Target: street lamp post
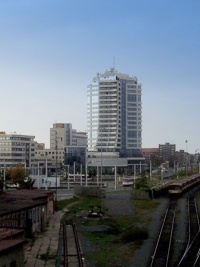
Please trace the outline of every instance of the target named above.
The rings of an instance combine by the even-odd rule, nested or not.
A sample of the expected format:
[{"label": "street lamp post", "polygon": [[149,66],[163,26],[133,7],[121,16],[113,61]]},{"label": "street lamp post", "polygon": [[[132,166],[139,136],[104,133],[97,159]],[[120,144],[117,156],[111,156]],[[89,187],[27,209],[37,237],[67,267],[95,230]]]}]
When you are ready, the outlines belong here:
[{"label": "street lamp post", "polygon": [[[56,209],[57,207],[57,190],[58,180],[57,165],[58,161],[57,163],[58,159],[58,143],[57,145],[58,142],[57,131],[55,131],[55,143],[56,157],[56,161],[55,166],[56,164],[55,168],[56,180],[56,199],[55,197],[56,205]],[[62,141],[62,137],[60,137],[61,142]]]},{"label": "street lamp post", "polygon": [[102,187],[102,141],[101,144],[101,175],[100,173],[101,179],[101,189]]},{"label": "street lamp post", "polygon": [[37,170],[38,178],[38,189],[40,189],[40,163],[38,161],[38,172]]},{"label": "street lamp post", "polygon": [[150,181],[152,178],[152,161],[150,159]]},{"label": "street lamp post", "polygon": [[[58,196],[57,192],[58,178],[57,166],[58,160],[58,144],[57,129],[55,132],[55,145],[56,155],[56,159],[55,166],[56,164],[55,168],[56,180],[56,199],[55,197],[56,205],[56,209],[57,207],[57,197],[58,199],[57,195]],[[58,138],[62,141],[62,137]]]},{"label": "street lamp post", "polygon": [[56,178],[56,199],[55,197],[56,205],[56,210],[57,208],[57,131],[54,133],[56,133],[55,140],[56,146],[55,144],[56,156],[55,170]]},{"label": "street lamp post", "polygon": [[185,141],[186,145],[186,177],[188,172],[187,159],[187,145],[188,141],[187,140]]},{"label": "street lamp post", "polygon": [[134,166],[134,181],[136,178],[136,164],[132,165]]},{"label": "street lamp post", "polygon": [[48,162],[46,157],[46,164],[45,165],[46,169],[45,174],[46,172],[46,180],[48,177]]},{"label": "street lamp post", "polygon": [[80,170],[81,180],[81,187],[82,185],[82,163],[80,166]]},{"label": "street lamp post", "polygon": [[102,188],[102,127],[100,127],[101,132],[100,130],[101,134],[101,171],[100,169],[101,174],[100,172],[101,183],[100,187]]},{"label": "street lamp post", "polygon": [[74,161],[73,168],[74,170],[73,179],[75,183],[75,163]]},{"label": "street lamp post", "polygon": [[3,179],[3,191],[5,191],[6,187],[6,171],[5,158],[4,160],[4,166]]},{"label": "street lamp post", "polygon": [[176,167],[177,173],[177,180],[179,177],[179,163],[177,161],[177,169]]},{"label": "street lamp post", "polygon": [[117,188],[117,168],[115,164],[114,168],[115,172],[115,192]]},{"label": "street lamp post", "polygon": [[199,159],[199,154],[198,153],[199,149],[196,149],[195,152],[195,160],[197,167],[197,171],[199,174],[199,161],[198,163]]},{"label": "street lamp post", "polygon": [[69,170],[69,165],[67,165],[68,169],[68,191],[70,188],[70,183]]},{"label": "street lamp post", "polygon": [[99,170],[98,161],[97,164],[97,185],[99,185]]},{"label": "street lamp post", "polygon": [[[65,172],[66,177],[65,178],[67,178],[67,188],[68,188],[68,190],[70,189],[69,169],[70,165],[64,165],[64,167],[67,167],[67,175],[66,175],[66,172]],[[68,175],[68,176],[67,176]]]},{"label": "street lamp post", "polygon": [[87,164],[87,159],[86,157],[85,170],[85,178],[86,184],[85,184],[87,188],[88,184],[88,180],[87,173],[87,167],[88,169]]}]

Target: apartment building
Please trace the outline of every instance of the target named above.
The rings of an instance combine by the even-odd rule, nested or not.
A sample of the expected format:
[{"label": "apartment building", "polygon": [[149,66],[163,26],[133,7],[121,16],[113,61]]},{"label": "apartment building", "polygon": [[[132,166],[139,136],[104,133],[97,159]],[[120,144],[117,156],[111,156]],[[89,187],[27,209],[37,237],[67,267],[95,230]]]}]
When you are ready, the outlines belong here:
[{"label": "apartment building", "polygon": [[0,168],[4,168],[13,167],[20,163],[25,168],[30,168],[35,157],[35,146],[36,142],[34,140],[35,136],[23,135],[14,133],[12,134],[6,134],[6,132],[0,132]]},{"label": "apartment building", "polygon": [[159,155],[160,159],[164,162],[168,161],[172,164],[174,162],[175,158],[176,146],[175,144],[166,143],[164,144],[159,144]]}]

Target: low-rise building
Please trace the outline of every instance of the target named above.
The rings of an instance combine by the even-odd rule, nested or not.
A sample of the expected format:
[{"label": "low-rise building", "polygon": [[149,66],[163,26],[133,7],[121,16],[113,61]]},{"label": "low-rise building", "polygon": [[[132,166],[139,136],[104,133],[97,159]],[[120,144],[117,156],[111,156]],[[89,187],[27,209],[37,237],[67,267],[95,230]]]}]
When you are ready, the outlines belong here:
[{"label": "low-rise building", "polygon": [[46,229],[46,225],[50,215],[54,212],[54,192],[46,190],[11,190],[0,194],[0,227],[2,228],[6,227],[7,228],[24,229],[26,237],[30,237]]},{"label": "low-rise building", "polygon": [[0,267],[14,267],[18,266],[23,267],[24,265],[24,246],[25,240],[21,239],[11,239],[8,235],[7,239],[0,240]]},{"label": "low-rise building", "polygon": [[146,163],[149,163],[151,161],[155,161],[153,160],[159,159],[159,148],[142,148],[141,151],[143,157],[145,157],[145,158]]}]

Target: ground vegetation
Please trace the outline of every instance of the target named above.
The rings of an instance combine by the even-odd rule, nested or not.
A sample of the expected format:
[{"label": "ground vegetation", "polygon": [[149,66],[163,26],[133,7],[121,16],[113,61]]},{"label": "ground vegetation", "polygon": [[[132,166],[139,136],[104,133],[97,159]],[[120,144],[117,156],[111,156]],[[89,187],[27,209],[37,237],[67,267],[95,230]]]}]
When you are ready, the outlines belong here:
[{"label": "ground vegetation", "polygon": [[[134,207],[134,212],[129,213],[125,216],[123,204],[120,208],[119,204],[121,200],[119,199],[115,201],[116,208],[121,209],[121,216],[119,210],[117,217],[114,212],[110,212],[109,199],[105,199],[88,197],[82,197],[80,198],[75,198],[69,202],[68,210],[65,214],[62,221],[67,222],[73,218],[77,225],[81,240],[81,244],[86,262],[88,267],[97,266],[95,267],[115,266],[126,267],[130,266],[135,250],[139,248],[148,237],[149,233],[148,227],[151,220],[153,211],[155,210],[158,204],[156,200],[135,200],[127,199],[131,211]],[[92,206],[101,206],[101,215],[94,218],[90,218],[87,216]]]}]

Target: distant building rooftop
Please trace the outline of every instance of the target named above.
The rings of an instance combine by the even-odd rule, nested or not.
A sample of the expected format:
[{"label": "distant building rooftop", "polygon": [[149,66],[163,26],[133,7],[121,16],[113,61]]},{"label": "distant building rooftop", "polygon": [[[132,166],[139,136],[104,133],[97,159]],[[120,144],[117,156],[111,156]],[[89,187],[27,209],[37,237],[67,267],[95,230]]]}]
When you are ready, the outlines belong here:
[{"label": "distant building rooftop", "polygon": [[159,152],[159,148],[142,148],[141,151],[141,153],[158,153]]}]

